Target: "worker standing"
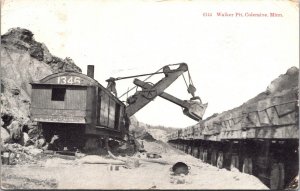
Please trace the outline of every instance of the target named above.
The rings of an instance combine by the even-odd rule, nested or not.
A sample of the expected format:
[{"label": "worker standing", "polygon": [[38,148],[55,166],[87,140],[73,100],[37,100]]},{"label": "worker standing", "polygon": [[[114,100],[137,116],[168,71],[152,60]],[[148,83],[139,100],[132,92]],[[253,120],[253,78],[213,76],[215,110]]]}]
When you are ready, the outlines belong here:
[{"label": "worker standing", "polygon": [[107,89],[113,93],[114,93],[114,94],[117,98],[117,92],[116,87],[115,78],[110,77],[110,78],[105,81],[108,82]]}]

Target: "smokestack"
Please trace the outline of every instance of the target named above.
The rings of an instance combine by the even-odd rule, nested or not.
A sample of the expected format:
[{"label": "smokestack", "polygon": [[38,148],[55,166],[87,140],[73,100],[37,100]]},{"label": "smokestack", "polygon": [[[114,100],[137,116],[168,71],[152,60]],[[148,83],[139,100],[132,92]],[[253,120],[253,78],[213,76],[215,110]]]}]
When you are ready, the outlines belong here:
[{"label": "smokestack", "polygon": [[88,65],[87,68],[87,76],[89,76],[89,77],[94,79],[94,65]]}]

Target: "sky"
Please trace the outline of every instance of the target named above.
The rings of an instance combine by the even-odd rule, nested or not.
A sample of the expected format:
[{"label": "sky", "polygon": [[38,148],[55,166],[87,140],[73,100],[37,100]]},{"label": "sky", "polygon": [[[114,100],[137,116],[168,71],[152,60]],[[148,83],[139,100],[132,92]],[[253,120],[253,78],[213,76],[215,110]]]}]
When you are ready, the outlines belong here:
[{"label": "sky", "polygon": [[[120,77],[154,72],[166,65],[186,62],[188,66],[194,84],[197,89],[196,94],[208,105],[204,118],[208,117],[214,113],[219,113],[237,107],[266,89],[270,82],[291,67],[299,65],[299,7],[290,1],[202,1],[198,0],[184,1],[147,1],[81,0],[1,0],[1,35],[14,27],[26,28],[32,31],[36,40],[45,44],[52,54],[62,58],[71,57],[78,66],[86,73],[87,65],[95,65],[95,79],[105,86],[105,80],[111,77]],[[182,108],[158,97],[153,101],[143,108],[135,115],[139,121],[150,124],[181,128],[198,123],[182,114]],[[165,92],[186,101],[192,97],[187,92],[184,80],[180,76]],[[117,88],[119,96],[133,86],[133,79],[117,81]],[[254,17],[249,14],[267,13],[268,17]],[[164,76],[158,75],[147,81],[155,82]],[[235,14],[227,17],[216,16],[218,13]],[[278,13],[281,17],[270,17],[270,13]],[[240,12],[243,17],[234,16]],[[205,16],[206,12],[213,16]],[[126,100],[126,96],[120,99]]]}]

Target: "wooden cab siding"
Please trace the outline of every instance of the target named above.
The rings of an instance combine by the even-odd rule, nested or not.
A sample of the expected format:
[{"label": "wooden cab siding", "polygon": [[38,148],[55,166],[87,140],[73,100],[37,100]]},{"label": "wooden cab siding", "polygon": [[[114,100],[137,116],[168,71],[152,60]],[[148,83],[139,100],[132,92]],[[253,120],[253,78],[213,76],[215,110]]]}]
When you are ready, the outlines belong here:
[{"label": "wooden cab siding", "polygon": [[[65,86],[50,85],[36,84],[32,84],[32,93],[31,114],[34,120],[41,122],[50,122],[73,123],[84,123],[91,122],[90,118],[85,120],[85,117],[90,115],[87,114],[93,112],[88,104],[87,106],[87,87],[83,87]],[[52,100],[53,90],[54,88],[59,89],[65,90],[64,100]]]},{"label": "wooden cab siding", "polygon": [[105,88],[95,80],[83,74],[72,72],[66,72],[62,73],[57,73],[46,77],[38,82],[32,83],[32,94],[31,115],[33,119],[38,122],[63,123],[68,123],[87,124],[87,131],[93,134],[97,134],[97,129],[110,129],[119,132],[124,127],[125,105]]}]

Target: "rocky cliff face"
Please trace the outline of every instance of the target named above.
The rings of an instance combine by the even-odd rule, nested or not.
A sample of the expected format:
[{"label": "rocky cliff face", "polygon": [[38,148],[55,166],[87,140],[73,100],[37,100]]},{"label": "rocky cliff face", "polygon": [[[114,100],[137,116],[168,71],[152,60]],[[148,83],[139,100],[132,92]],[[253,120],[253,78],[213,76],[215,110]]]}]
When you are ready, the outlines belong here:
[{"label": "rocky cliff face", "polygon": [[53,73],[65,71],[73,71],[81,73],[81,69],[69,58],[61,59],[51,54],[47,47],[43,44],[34,40],[34,35],[30,30],[19,28],[13,28],[3,35],[1,37],[1,127],[3,127],[9,132],[13,131],[11,125],[15,121],[14,128],[30,127],[29,109],[30,103],[31,87],[30,82],[37,81]]},{"label": "rocky cliff face", "polygon": [[5,34],[1,36],[1,43],[2,47],[1,52],[1,74],[2,78],[6,78],[14,80],[16,84],[22,88],[29,96],[31,92],[31,87],[29,83],[33,81],[38,80],[52,73],[60,72],[65,71],[72,71],[81,72],[81,69],[75,65],[72,59],[68,58],[62,59],[52,55],[44,44],[34,40],[32,32],[28,30],[19,28],[11,29]]}]

